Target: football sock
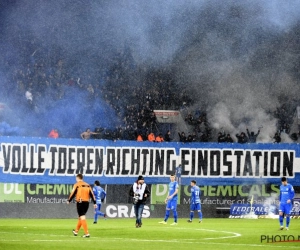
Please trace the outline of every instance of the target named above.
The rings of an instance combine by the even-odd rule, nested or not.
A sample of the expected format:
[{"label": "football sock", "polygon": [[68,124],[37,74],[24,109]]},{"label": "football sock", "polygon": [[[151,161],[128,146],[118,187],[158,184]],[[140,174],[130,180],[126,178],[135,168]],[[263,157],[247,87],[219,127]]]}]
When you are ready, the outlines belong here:
[{"label": "football sock", "polygon": [[174,222],[178,223],[177,222],[177,217],[178,219],[177,211],[175,210],[173,210],[174,218]]},{"label": "football sock", "polygon": [[170,210],[166,210],[166,212],[165,216],[164,221],[167,221],[169,217],[170,213]]},{"label": "football sock", "polygon": [[200,212],[202,211],[198,212],[199,218],[199,220],[202,220],[202,212]]},{"label": "football sock", "polygon": [[283,215],[279,215],[279,218],[280,226],[283,226]]},{"label": "football sock", "polygon": [[84,229],[85,234],[88,234],[88,229],[87,225],[86,220],[82,220],[81,223]]},{"label": "football sock", "polygon": [[194,214],[194,212],[190,212],[190,220],[192,221]]},{"label": "football sock", "polygon": [[78,219],[78,224],[77,222],[76,230],[74,231],[78,232],[81,227],[82,223],[81,225],[81,221],[82,220]]},{"label": "football sock", "polygon": [[289,227],[290,220],[290,216],[286,216],[286,227]]}]

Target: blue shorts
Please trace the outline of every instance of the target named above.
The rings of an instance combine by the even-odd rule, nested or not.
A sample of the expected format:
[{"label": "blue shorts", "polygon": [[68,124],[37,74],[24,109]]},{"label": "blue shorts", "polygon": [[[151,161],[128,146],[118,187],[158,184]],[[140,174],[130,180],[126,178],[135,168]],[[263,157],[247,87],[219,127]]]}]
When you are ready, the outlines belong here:
[{"label": "blue shorts", "polygon": [[167,202],[166,209],[175,210],[176,210],[177,206],[177,200],[168,200]]},{"label": "blue shorts", "polygon": [[190,207],[190,211],[201,210],[201,204],[199,203],[195,204],[191,204]]},{"label": "blue shorts", "polygon": [[283,212],[284,214],[289,215],[291,213],[292,207],[292,203],[286,203],[282,204],[281,202],[279,209],[279,212]]}]

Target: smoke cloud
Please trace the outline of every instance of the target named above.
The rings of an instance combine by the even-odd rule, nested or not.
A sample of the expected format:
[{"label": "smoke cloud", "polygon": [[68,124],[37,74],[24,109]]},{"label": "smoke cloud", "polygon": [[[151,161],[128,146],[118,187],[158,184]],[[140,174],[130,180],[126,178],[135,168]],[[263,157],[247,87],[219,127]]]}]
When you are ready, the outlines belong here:
[{"label": "smoke cloud", "polygon": [[[267,1],[224,1],[220,0],[208,1],[191,0],[143,1],[86,1],[74,0],[52,1],[8,1],[2,1],[0,10],[1,27],[0,51],[2,55],[0,74],[2,92],[0,101],[7,103],[12,111],[10,118],[13,126],[25,126],[28,130],[38,130],[30,135],[44,133],[55,126],[66,136],[78,136],[79,132],[88,127],[114,127],[120,123],[113,109],[104,101],[93,101],[78,88],[66,89],[64,99],[56,102],[52,106],[46,105],[44,98],[36,99],[38,110],[34,115],[28,115],[25,97],[23,102],[11,101],[9,97],[15,83],[7,83],[8,76],[19,66],[29,62],[35,63],[41,56],[47,59],[48,65],[53,66],[62,58],[74,77],[80,77],[87,83],[89,78],[101,85],[105,83],[105,79],[99,79],[98,74],[114,64],[115,55],[127,49],[131,51],[132,59],[136,67],[153,68],[166,68],[173,72],[173,81],[191,96],[193,100],[192,110],[205,110],[212,127],[216,130],[223,128],[226,132],[234,134],[248,129],[255,132],[262,126],[259,142],[270,142],[276,130],[277,120],[274,116],[274,110],[290,100],[299,101],[299,55],[294,52],[299,50],[300,4],[298,0],[286,2],[281,0]],[[134,84],[142,84],[142,78],[137,78]],[[29,49],[24,55],[24,46]]]}]

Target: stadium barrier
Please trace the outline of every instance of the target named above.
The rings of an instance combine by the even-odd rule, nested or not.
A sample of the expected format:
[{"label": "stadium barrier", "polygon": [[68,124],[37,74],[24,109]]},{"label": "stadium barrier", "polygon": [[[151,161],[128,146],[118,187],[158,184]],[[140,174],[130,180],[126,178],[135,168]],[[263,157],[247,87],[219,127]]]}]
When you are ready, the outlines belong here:
[{"label": "stadium barrier", "polygon": [[[27,215],[36,216],[40,213],[45,216],[42,210],[50,209],[49,216],[58,216],[52,210],[64,211],[65,202],[75,181],[75,175],[83,172],[86,182],[93,184],[95,180],[99,180],[108,193],[105,206],[120,204],[130,207],[128,196],[129,187],[136,180],[138,175],[143,175],[151,189],[150,210],[153,216],[161,217],[164,212],[156,212],[164,209],[163,203],[167,193],[167,184],[169,180],[169,175],[175,173],[177,181],[181,184],[178,202],[180,211],[188,210],[190,194],[190,181],[194,179],[201,188],[202,193],[201,198],[203,210],[207,210],[207,217],[228,217],[232,204],[247,204],[253,196],[255,204],[276,204],[281,176],[285,175],[294,186],[298,199],[300,191],[300,153],[298,144],[228,144],[206,143],[158,143],[127,141],[120,141],[65,139],[1,137],[0,158],[0,217],[15,216],[20,216],[13,208],[17,208],[21,211],[30,210]],[[70,208],[67,213],[70,217]]]},{"label": "stadium barrier", "polygon": [[[78,173],[83,173],[87,182],[93,183],[96,178],[101,180],[101,184],[130,184],[134,182],[138,175],[144,175],[149,184],[168,183],[169,175],[176,172],[181,183],[187,186],[192,178],[201,181],[205,180],[210,185],[232,185],[262,183],[278,184],[280,176],[288,176],[290,182],[295,186],[300,185],[300,153],[298,144],[250,144],[186,143],[168,142],[158,143],[148,142],[92,140],[37,138],[1,137],[0,158],[0,182],[4,183],[63,184],[74,184],[74,176]],[[180,172],[177,167],[181,164]]]}]

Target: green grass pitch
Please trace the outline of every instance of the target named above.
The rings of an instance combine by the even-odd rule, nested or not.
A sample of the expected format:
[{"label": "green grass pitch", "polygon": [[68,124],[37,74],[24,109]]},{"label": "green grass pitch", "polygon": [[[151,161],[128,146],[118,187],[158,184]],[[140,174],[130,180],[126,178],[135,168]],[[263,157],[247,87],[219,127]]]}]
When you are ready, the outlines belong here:
[{"label": "green grass pitch", "polygon": [[152,249],[158,250],[173,249],[228,249],[232,250],[237,249],[300,249],[300,242],[287,242],[273,243],[261,242],[261,236],[264,235],[271,237],[283,238],[292,235],[297,241],[300,234],[300,219],[291,219],[290,231],[279,231],[278,220],[270,219],[258,219],[254,220],[246,219],[204,219],[201,224],[196,220],[191,223],[187,223],[186,219],[180,219],[177,226],[171,226],[172,220],[169,220],[167,225],[157,224],[162,219],[144,219],[142,228],[135,228],[135,219],[109,219],[105,220],[101,218],[97,224],[93,224],[91,219],[87,219],[91,238],[82,238],[83,230],[81,229],[77,237],[73,236],[72,231],[76,223],[76,219],[0,219],[0,249],[14,249],[19,250],[28,249],[32,250],[49,249],[53,250],[60,249],[66,250],[69,249],[83,249],[87,250],[98,249],[139,249],[143,250]]}]

